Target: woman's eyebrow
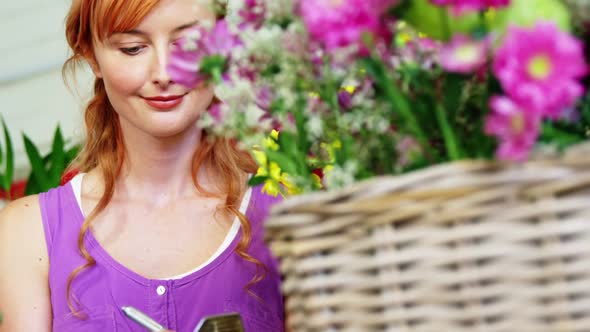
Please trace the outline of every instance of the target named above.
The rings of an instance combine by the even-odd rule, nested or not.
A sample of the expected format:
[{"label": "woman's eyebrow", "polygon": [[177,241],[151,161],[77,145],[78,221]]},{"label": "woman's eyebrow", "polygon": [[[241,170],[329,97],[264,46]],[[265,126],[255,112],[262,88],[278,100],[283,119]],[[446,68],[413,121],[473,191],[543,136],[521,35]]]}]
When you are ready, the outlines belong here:
[{"label": "woman's eyebrow", "polygon": [[[145,36],[149,34],[145,32],[138,29],[133,29],[131,30],[124,31],[120,32],[116,32],[119,34],[127,34]],[[196,20],[179,26],[173,29],[172,32],[177,32],[191,27],[195,25],[200,21]]]}]

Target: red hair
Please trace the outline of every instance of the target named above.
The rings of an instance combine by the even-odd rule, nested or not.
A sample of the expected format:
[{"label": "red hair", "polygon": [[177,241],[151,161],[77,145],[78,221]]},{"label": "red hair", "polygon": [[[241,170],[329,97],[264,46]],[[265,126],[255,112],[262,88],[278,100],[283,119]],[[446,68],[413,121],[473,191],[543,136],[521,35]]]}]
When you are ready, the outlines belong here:
[{"label": "red hair", "polygon": [[[101,172],[104,182],[104,191],[97,205],[84,222],[78,237],[78,249],[87,262],[73,271],[68,278],[67,289],[67,301],[71,311],[78,314],[73,305],[71,290],[72,281],[83,270],[96,264],[94,258],[89,254],[84,245],[84,238],[96,216],[103,211],[113,197],[116,179],[120,175],[125,157],[124,143],[118,116],[108,99],[103,80],[97,77],[94,84],[94,95],[85,108],[86,141],[77,158],[69,167],[68,171],[77,170],[85,173],[97,167]],[[192,176],[195,187],[203,194],[214,197],[225,198],[224,204],[219,207],[219,211],[235,215],[240,219],[243,235],[236,251],[241,257],[257,265],[257,274],[246,286],[246,290],[252,285],[260,281],[266,273],[266,266],[246,252],[251,240],[251,226],[249,220],[239,211],[240,199],[243,192],[246,175],[256,171],[257,165],[248,153],[237,149],[236,144],[222,138],[208,139],[206,134],[193,157]],[[148,13],[158,4],[160,0],[74,0],[66,18],[66,37],[73,54],[65,63],[63,69],[64,79],[69,70],[75,72],[76,66],[82,63],[95,61],[93,50],[93,41],[103,41],[114,33],[134,29]],[[208,170],[218,170],[218,192],[207,191],[198,183],[197,172],[202,167]]]}]

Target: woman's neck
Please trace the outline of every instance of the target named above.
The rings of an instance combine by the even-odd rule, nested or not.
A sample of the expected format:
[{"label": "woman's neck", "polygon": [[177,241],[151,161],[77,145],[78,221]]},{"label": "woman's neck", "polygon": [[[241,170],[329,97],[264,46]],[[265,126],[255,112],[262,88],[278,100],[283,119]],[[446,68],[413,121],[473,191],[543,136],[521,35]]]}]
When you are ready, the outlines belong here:
[{"label": "woman's neck", "polygon": [[[166,204],[180,198],[190,197],[198,194],[192,179],[192,160],[195,152],[201,143],[202,131],[195,127],[172,137],[158,138],[123,127],[124,132],[126,151],[122,172],[117,182],[115,195],[123,199],[129,199],[147,201],[157,205]],[[198,176],[200,184],[207,187],[203,176]]]}]

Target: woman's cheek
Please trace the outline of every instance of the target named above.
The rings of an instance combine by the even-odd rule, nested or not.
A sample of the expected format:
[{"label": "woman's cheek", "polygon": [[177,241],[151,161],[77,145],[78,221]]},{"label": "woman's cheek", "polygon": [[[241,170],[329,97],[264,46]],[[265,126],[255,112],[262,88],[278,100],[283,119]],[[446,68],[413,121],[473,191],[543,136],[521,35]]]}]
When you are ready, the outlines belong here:
[{"label": "woman's cheek", "polygon": [[108,68],[107,72],[104,76],[105,81],[108,80],[112,88],[116,90],[120,93],[134,93],[139,89],[147,82],[148,74],[148,66],[140,61],[140,59],[124,59],[128,61],[118,61]]}]

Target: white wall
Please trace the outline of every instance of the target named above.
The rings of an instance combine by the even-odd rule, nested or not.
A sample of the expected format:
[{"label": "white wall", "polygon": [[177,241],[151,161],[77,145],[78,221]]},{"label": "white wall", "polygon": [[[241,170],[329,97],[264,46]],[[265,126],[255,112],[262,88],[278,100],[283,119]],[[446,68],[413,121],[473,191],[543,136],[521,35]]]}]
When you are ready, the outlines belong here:
[{"label": "white wall", "polygon": [[[91,80],[91,76],[88,70],[81,70],[78,76],[78,93],[68,90],[61,77],[61,66],[67,57],[68,50],[64,35],[64,19],[71,0],[0,0],[0,113],[8,125],[15,148],[18,179],[28,172],[28,164],[22,141],[22,132],[26,133],[43,152],[49,151],[54,130],[59,123],[65,136],[70,139],[80,140],[82,133],[82,107],[87,98]],[[4,137],[0,135],[0,142]]]}]

